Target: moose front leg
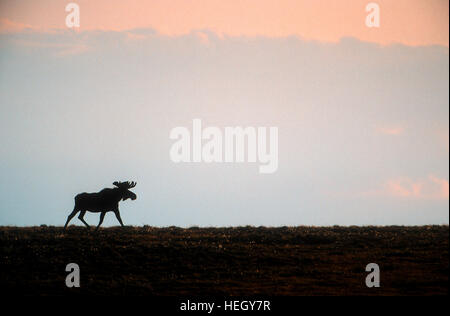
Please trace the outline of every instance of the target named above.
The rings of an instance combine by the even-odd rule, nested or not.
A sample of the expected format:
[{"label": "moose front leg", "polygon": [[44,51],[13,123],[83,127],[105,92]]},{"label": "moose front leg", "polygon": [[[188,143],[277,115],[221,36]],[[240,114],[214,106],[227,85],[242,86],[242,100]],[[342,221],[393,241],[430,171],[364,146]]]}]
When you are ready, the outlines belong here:
[{"label": "moose front leg", "polygon": [[98,229],[102,223],[104,219],[106,212],[102,212],[100,216],[100,220],[98,226],[97,224],[96,230],[98,230]]},{"label": "moose front leg", "polygon": [[64,231],[66,230],[67,226],[72,218],[76,215],[77,212],[78,214],[78,211],[75,207],[74,209],[70,215],[68,217],[64,227]]},{"label": "moose front leg", "polygon": [[123,223],[118,209],[116,210],[114,210],[115,215],[117,219],[123,228],[124,226],[124,224]]}]

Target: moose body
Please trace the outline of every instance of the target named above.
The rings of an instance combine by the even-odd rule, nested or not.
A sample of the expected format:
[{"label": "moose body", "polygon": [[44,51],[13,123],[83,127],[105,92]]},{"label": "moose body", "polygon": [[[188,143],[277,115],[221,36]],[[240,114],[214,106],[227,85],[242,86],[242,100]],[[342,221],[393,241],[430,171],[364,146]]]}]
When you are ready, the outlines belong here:
[{"label": "moose body", "polygon": [[137,198],[136,194],[128,190],[136,186],[136,182],[114,182],[115,188],[106,188],[96,193],[80,193],[75,198],[75,205],[72,212],[68,217],[64,229],[65,229],[72,218],[80,211],[78,218],[87,226],[88,230],[90,227],[84,219],[84,216],[87,211],[96,213],[100,213],[100,220],[96,230],[100,227],[107,212],[111,211],[115,213],[116,217],[121,225],[124,226],[119,211],[119,201],[129,199],[134,200]]}]

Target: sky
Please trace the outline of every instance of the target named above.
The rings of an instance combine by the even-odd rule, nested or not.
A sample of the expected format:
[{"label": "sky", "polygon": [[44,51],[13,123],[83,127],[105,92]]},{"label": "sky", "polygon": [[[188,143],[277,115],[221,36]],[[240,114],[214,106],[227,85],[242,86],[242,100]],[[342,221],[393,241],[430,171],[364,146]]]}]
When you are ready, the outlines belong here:
[{"label": "sky", "polygon": [[[68,29],[65,24],[67,1],[0,1],[0,225],[63,225],[73,206],[73,197],[80,192],[96,192],[118,180],[135,180],[137,200],[121,202],[122,220],[129,225],[176,226],[211,226],[262,225],[266,226],[323,225],[404,225],[449,224],[449,98],[448,1],[415,0],[375,1],[380,7],[380,28],[368,28],[365,24],[367,1],[126,1],[73,1],[80,5],[80,29]],[[279,167],[274,174],[260,174],[256,163],[173,163],[168,155],[173,142],[169,137],[172,128],[182,126],[192,129],[192,119],[201,118],[203,126],[277,126],[279,133]],[[88,214],[85,219],[92,225],[98,224],[98,214]],[[104,225],[118,225],[113,214],[107,214]],[[82,224],[74,217],[73,224]]]}]

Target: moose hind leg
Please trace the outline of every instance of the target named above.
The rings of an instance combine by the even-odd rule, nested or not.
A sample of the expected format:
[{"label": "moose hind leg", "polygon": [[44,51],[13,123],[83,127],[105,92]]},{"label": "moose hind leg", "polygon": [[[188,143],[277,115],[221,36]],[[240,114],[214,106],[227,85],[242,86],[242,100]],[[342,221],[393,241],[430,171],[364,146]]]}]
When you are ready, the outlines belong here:
[{"label": "moose hind leg", "polygon": [[64,227],[64,230],[66,230],[67,226],[70,221],[78,212],[78,211],[75,207],[74,209],[68,217]]},{"label": "moose hind leg", "polygon": [[84,216],[86,213],[86,211],[81,211],[79,216],[78,217],[86,226],[89,230],[90,228],[90,227],[86,221],[84,220]]},{"label": "moose hind leg", "polygon": [[98,226],[97,224],[96,230],[98,230],[98,229],[102,223],[104,219],[106,212],[102,212],[100,216],[100,220]]}]

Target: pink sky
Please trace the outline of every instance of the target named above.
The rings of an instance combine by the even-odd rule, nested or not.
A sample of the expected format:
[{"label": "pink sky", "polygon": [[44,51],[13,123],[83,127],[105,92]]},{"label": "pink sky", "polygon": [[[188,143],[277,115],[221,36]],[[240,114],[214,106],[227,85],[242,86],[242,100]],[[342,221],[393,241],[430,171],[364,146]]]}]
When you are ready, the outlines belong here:
[{"label": "pink sky", "polygon": [[446,179],[442,179],[437,177],[433,175],[429,175],[428,179],[413,180],[409,178],[402,178],[390,179],[385,185],[385,191],[379,193],[385,193],[388,195],[396,197],[426,199],[441,199],[448,200],[449,196],[449,183]]},{"label": "pink sky", "polygon": [[[164,34],[171,35],[186,34],[193,30],[206,29],[229,36],[260,36],[275,37],[295,35],[305,38],[327,42],[335,42],[344,37],[351,36],[361,40],[387,44],[396,42],[411,45],[443,45],[448,47],[449,2],[445,0],[381,0],[375,1],[380,7],[380,28],[368,28],[365,24],[366,13],[365,8],[370,1],[366,0],[343,1],[339,0],[279,0],[275,1],[259,0],[162,0],[153,1],[131,0],[79,0],[74,2],[79,4],[81,13],[81,30],[101,29],[106,30],[119,30],[151,27]],[[16,31],[25,26],[45,31],[52,28],[65,28],[65,6],[69,1],[44,0],[38,1],[25,1],[1,0],[0,5],[0,31]]]}]

